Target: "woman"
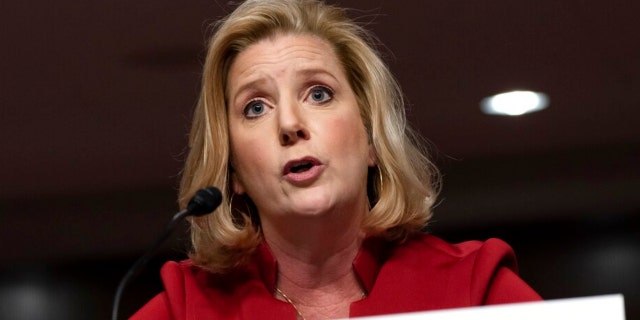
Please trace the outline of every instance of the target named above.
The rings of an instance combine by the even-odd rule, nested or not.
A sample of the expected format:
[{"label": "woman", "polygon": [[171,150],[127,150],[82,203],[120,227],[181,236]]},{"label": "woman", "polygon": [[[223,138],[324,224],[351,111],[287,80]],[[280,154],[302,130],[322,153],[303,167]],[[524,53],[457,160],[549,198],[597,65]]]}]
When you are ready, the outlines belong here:
[{"label": "woman", "polygon": [[135,314],[133,319],[326,319],[533,300],[541,298],[516,275],[514,255],[506,244],[498,240],[453,245],[421,232],[431,217],[431,209],[437,194],[436,172],[406,125],[400,90],[389,71],[370,44],[370,36],[345,16],[344,11],[312,0],[250,0],[243,3],[220,24],[209,45],[200,100],[194,116],[188,160],[183,175],[180,196],[182,208],[197,189],[210,185],[221,187],[225,202],[214,214],[192,220],[193,252],[189,261],[167,263],[161,272],[166,289]]}]

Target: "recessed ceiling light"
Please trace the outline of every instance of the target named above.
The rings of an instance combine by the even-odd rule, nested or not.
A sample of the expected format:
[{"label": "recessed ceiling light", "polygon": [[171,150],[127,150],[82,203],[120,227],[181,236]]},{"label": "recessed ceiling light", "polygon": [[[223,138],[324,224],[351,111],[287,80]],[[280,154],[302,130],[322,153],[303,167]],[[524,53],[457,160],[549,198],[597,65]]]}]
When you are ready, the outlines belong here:
[{"label": "recessed ceiling light", "polygon": [[547,95],[538,92],[528,91],[511,91],[488,97],[482,100],[480,106],[482,111],[487,114],[498,115],[517,116],[533,112],[539,111],[547,107],[549,101]]}]

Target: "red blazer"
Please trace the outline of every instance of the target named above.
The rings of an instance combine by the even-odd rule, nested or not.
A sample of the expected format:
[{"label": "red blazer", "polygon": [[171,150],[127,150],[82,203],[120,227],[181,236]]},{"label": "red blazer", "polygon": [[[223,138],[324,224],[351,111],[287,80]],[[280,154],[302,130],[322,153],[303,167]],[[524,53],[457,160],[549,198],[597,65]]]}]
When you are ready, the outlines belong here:
[{"label": "red blazer", "polygon": [[[378,239],[366,239],[353,263],[354,271],[367,293],[366,297],[351,304],[350,313],[352,317],[504,303],[540,300],[540,296],[517,276],[517,267],[512,249],[500,239],[490,239],[485,242],[471,241],[453,245],[431,235],[423,235],[397,246]],[[296,312],[290,304],[274,298],[277,272],[277,264],[267,245],[263,243],[257,250],[247,267],[223,275],[210,273],[192,265],[189,261],[165,263],[161,271],[165,291],[156,296],[130,319],[275,319],[296,319]]]}]

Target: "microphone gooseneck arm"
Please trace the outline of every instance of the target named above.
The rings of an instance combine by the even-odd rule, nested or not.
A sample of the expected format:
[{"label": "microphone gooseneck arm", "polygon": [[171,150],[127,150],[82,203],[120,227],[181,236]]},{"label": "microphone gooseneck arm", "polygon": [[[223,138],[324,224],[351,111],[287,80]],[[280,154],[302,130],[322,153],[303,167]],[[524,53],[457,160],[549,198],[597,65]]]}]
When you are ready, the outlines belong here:
[{"label": "microphone gooseneck arm", "polygon": [[141,272],[162,244],[167,239],[178,224],[187,216],[201,216],[213,212],[220,204],[222,200],[222,196],[219,190],[214,187],[208,187],[198,191],[189,202],[186,209],[175,214],[166,226],[164,231],[139,259],[132,265],[121,280],[119,284],[114,298],[114,302],[112,312],[112,320],[118,320],[118,314],[120,302],[124,291],[129,282]]}]

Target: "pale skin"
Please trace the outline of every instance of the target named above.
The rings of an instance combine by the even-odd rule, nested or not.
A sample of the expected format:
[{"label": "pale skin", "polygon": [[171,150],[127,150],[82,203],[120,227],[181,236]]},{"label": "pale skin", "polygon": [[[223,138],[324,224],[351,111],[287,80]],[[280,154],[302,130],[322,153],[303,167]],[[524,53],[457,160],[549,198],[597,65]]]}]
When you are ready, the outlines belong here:
[{"label": "pale skin", "polygon": [[[279,34],[253,44],[240,53],[230,68],[227,89],[233,172],[232,177],[234,193],[249,195],[258,209],[264,237],[278,262],[278,288],[292,300],[305,319],[322,319],[348,317],[351,302],[361,299],[364,293],[351,267],[364,235],[360,227],[362,217],[369,212],[366,188],[368,168],[376,165],[375,153],[370,143],[360,115],[356,99],[342,67],[331,46],[325,41],[310,35]],[[281,295],[274,293],[275,298],[283,300]]]}]

